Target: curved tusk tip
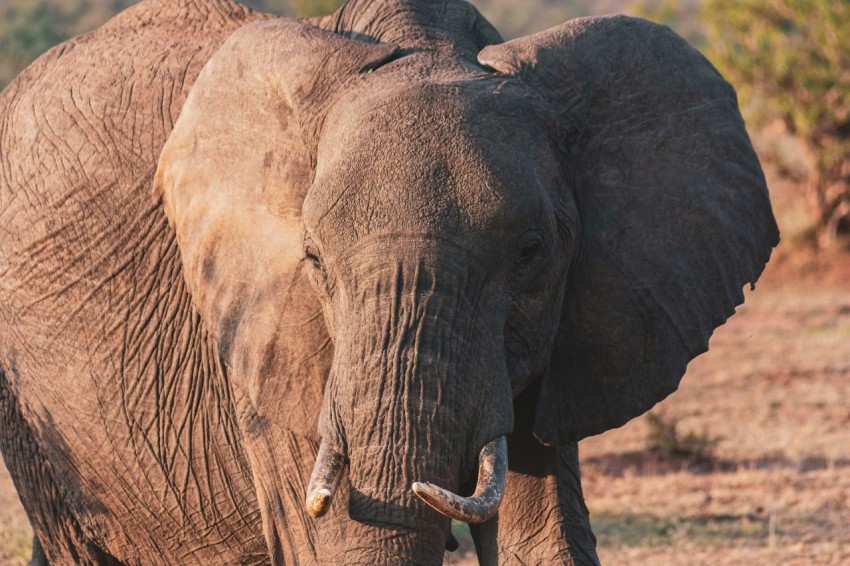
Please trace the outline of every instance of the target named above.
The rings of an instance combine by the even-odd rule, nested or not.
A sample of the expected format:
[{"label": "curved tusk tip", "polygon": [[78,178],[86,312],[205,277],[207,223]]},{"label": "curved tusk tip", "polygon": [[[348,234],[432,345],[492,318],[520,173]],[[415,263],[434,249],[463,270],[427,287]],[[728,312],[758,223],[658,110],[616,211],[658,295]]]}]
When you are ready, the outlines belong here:
[{"label": "curved tusk tip", "polygon": [[332,497],[332,493],[329,489],[321,488],[309,494],[306,503],[307,513],[314,518],[320,518],[326,514],[330,507]]},{"label": "curved tusk tip", "polygon": [[415,494],[421,498],[425,500],[429,496],[434,496],[441,488],[430,483],[426,482],[414,482],[412,485],[412,489]]},{"label": "curved tusk tip", "polygon": [[440,503],[447,498],[444,489],[431,483],[423,482],[414,482],[412,485],[413,492],[426,504],[442,514],[446,515],[446,512],[442,509]]}]

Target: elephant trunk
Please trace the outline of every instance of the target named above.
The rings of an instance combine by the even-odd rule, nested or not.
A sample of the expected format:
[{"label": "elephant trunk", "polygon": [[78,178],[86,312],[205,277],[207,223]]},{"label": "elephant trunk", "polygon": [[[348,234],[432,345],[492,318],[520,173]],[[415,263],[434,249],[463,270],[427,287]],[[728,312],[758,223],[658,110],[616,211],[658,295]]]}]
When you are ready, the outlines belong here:
[{"label": "elephant trunk", "polygon": [[[382,269],[371,269],[344,302],[346,313],[335,312],[335,321],[343,323],[336,329],[335,354],[319,428],[327,446],[336,447],[318,462],[311,489],[312,502],[321,511],[325,490],[335,483],[335,454],[345,455],[349,465],[349,523],[345,563],[380,563],[384,555],[387,563],[440,564],[449,531],[449,516],[475,521],[496,512],[503,488],[506,464],[503,436],[513,428],[512,395],[505,361],[502,335],[503,321],[493,319],[501,310],[490,305],[467,271],[454,276],[450,270],[435,270],[422,261],[397,261]],[[460,485],[476,473],[482,448],[484,453],[479,493],[469,501],[456,496]]]}]

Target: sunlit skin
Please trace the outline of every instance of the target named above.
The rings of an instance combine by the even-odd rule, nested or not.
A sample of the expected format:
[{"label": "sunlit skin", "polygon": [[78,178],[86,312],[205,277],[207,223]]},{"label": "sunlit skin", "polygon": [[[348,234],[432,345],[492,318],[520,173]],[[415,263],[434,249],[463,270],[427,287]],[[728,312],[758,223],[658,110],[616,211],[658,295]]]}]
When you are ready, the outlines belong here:
[{"label": "sunlit skin", "polygon": [[0,97],[0,369],[0,446],[42,547],[53,563],[439,564],[453,541],[450,519],[469,522],[481,563],[598,564],[580,480],[576,442],[637,417],[676,388],[688,361],[706,349],[708,336],[742,301],[741,287],[757,279],[778,238],[763,177],[738,112],[734,91],[697,52],[666,28],[628,17],[581,19],[507,44],[473,7],[461,1],[353,0],[333,16],[305,21],[260,16],[224,1],[145,1],[89,37],[74,40],[34,64]]}]

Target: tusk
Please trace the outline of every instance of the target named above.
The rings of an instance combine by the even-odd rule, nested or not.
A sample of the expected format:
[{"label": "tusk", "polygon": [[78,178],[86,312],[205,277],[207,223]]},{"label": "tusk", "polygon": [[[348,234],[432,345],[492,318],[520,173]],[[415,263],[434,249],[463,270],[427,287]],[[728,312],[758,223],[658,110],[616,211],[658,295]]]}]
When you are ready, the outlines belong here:
[{"label": "tusk", "polygon": [[328,441],[323,439],[321,443],[309,484],[306,499],[306,510],[314,518],[319,518],[326,514],[329,509],[336,490],[341,480],[345,459],[343,455],[334,449]]},{"label": "tusk", "polygon": [[468,523],[482,523],[495,515],[503,497],[507,478],[507,443],[504,435],[483,446],[479,456],[479,471],[476,489],[473,495],[468,498],[462,497],[431,483],[415,482],[412,486],[413,492],[427,504],[445,516]]}]

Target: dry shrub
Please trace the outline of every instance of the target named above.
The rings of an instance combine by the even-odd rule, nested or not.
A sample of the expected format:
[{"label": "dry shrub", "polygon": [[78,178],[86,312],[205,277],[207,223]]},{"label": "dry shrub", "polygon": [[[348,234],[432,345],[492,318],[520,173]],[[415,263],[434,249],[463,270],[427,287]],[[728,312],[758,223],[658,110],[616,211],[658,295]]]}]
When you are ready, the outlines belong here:
[{"label": "dry shrub", "polygon": [[692,431],[682,434],[679,428],[679,419],[672,417],[667,417],[659,413],[647,413],[647,421],[649,428],[647,439],[648,450],[670,456],[686,457],[696,460],[707,460],[712,458],[712,453],[723,437],[710,435],[706,430],[696,433]]}]

